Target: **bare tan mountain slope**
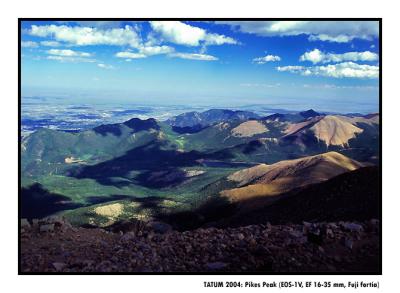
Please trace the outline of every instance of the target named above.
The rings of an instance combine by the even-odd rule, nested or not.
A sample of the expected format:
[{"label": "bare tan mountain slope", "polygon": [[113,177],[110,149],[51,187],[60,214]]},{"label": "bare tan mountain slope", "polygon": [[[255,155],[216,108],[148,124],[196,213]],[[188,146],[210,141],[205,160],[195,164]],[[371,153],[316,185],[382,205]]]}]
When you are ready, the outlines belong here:
[{"label": "bare tan mountain slope", "polygon": [[255,135],[258,134],[267,132],[268,130],[265,125],[255,120],[251,120],[242,123],[236,127],[232,129],[233,130],[231,132],[233,136],[240,137],[250,137]]},{"label": "bare tan mountain slope", "polygon": [[298,136],[302,134],[306,131],[312,131],[317,139],[326,143],[327,146],[334,145],[339,146],[343,146],[347,145],[349,140],[353,138],[358,134],[363,132],[363,130],[355,125],[355,123],[360,122],[372,122],[367,119],[363,118],[359,121],[361,119],[356,119],[343,116],[326,115],[328,116],[321,116],[315,117],[304,122],[293,124],[288,127],[286,131],[286,136],[294,135]]},{"label": "bare tan mountain slope", "polygon": [[336,152],[330,152],[293,160],[286,160],[270,165],[261,164],[254,167],[238,171],[228,176],[228,180],[236,182],[238,187],[233,189],[222,191],[220,194],[233,202],[239,202],[256,197],[275,196],[296,188],[324,181],[340,174],[360,168],[363,164]]}]

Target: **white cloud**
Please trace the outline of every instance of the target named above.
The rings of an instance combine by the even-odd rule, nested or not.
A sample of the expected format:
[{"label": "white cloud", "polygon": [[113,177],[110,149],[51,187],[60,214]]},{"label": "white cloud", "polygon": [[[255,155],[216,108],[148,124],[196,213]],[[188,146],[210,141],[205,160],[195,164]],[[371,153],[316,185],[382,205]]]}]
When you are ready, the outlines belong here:
[{"label": "white cloud", "polygon": [[274,62],[281,61],[281,58],[279,56],[273,55],[267,55],[263,57],[254,58],[253,61],[255,63],[260,64],[264,64],[268,62]]},{"label": "white cloud", "polygon": [[132,59],[136,59],[145,58],[152,55],[163,54],[167,54],[167,56],[172,57],[195,60],[211,61],[218,60],[218,58],[210,55],[205,54],[189,53],[175,53],[174,48],[167,46],[153,46],[149,47],[143,47],[139,49],[139,52],[129,52],[131,51],[117,52],[114,57],[123,58],[129,63]]},{"label": "white cloud", "polygon": [[130,26],[126,26],[123,28],[116,28],[104,29],[93,27],[85,27],[75,26],[75,27],[64,25],[55,25],[44,25],[40,26],[32,24],[31,29],[27,32],[31,35],[39,37],[51,37],[58,41],[66,42],[70,44],[79,46],[88,45],[113,45],[137,47],[140,45],[140,38],[136,30]]},{"label": "white cloud", "polygon": [[313,64],[321,62],[325,59],[325,54],[320,51],[321,50],[315,49],[313,50],[305,53],[301,56],[300,57],[300,61],[309,61],[313,63]]},{"label": "white cloud", "polygon": [[130,62],[132,58],[133,59],[136,59],[145,58],[149,56],[165,54],[169,54],[174,53],[175,49],[169,46],[143,46],[138,49],[140,51],[138,52],[131,52],[129,51],[119,52],[114,56],[119,58],[123,58],[127,59],[124,61]]},{"label": "white cloud", "polygon": [[67,49],[59,50],[61,49],[51,49],[47,51],[47,54],[51,55],[69,57],[88,57],[92,56],[92,54],[85,52],[80,52]]},{"label": "white cloud", "polygon": [[320,34],[316,35],[310,35],[308,39],[310,41],[324,41],[340,43],[345,43],[349,42],[355,38],[356,38],[356,36],[352,36],[340,34],[335,36],[331,36],[327,34]]},{"label": "white cloud", "polygon": [[50,47],[58,47],[62,45],[59,42],[55,41],[42,41],[39,43],[43,46]]},{"label": "white cloud", "polygon": [[71,50],[67,49],[51,49],[46,51],[46,53],[50,56],[46,56],[48,60],[53,60],[61,62],[71,62],[75,63],[84,62],[90,62],[88,63],[96,62],[96,60],[88,57],[91,57],[92,55],[91,53],[76,51]]},{"label": "white cloud", "polygon": [[100,68],[105,69],[113,69],[115,68],[111,65],[108,65],[103,63],[99,63],[96,65]]},{"label": "white cloud", "polygon": [[173,47],[162,45],[164,46],[146,46],[139,48],[139,52],[147,56],[157,55],[162,54],[168,54],[174,52],[174,48]]},{"label": "white cloud", "polygon": [[306,76],[321,76],[337,78],[379,78],[379,66],[365,65],[358,64],[353,62],[343,62],[343,63],[321,66],[313,66],[309,67],[299,66],[285,66],[276,68],[278,71],[296,73]]},{"label": "white cloud", "polygon": [[218,60],[218,58],[214,56],[205,54],[189,53],[174,53],[167,55],[171,57],[176,57],[178,58],[194,60],[209,61],[214,61]]},{"label": "white cloud", "polygon": [[61,62],[68,62],[77,63],[86,62],[91,63],[96,62],[96,60],[88,58],[78,57],[60,56],[54,55],[47,56],[48,61],[49,60],[53,60]]},{"label": "white cloud", "polygon": [[204,39],[205,40],[204,44],[207,45],[214,45],[233,44],[238,44],[238,43],[235,39],[226,36],[213,33],[207,33]]},{"label": "white cloud", "polygon": [[198,46],[202,44],[207,45],[237,44],[238,42],[232,38],[226,36],[213,33],[209,33],[205,30],[201,28],[192,26],[179,21],[151,21],[150,24],[153,30],[161,35],[161,37],[167,41],[177,44],[189,46]]},{"label": "white cloud", "polygon": [[325,84],[303,84],[304,89],[305,88],[320,89],[339,89],[344,90],[351,89],[368,91],[373,90],[377,90],[380,88],[376,86],[370,86],[350,85],[345,85]]},{"label": "white cloud", "polygon": [[242,87],[257,87],[272,88],[276,88],[281,86],[281,84],[279,83],[272,84],[262,83],[243,83],[239,85]]},{"label": "white cloud", "polygon": [[303,66],[285,66],[281,67],[277,67],[276,69],[279,71],[285,72],[286,71],[293,73],[297,73],[301,72],[305,70],[305,67]]},{"label": "white cloud", "polygon": [[338,78],[346,77],[359,78],[379,78],[379,67],[377,66],[366,65],[362,65],[352,62],[344,62],[337,64],[333,65],[319,66],[315,69],[313,74],[326,76]]},{"label": "white cloud", "polygon": [[115,56],[119,58],[134,59],[145,58],[149,56],[164,54],[169,54],[174,52],[175,51],[173,47],[162,45],[164,46],[142,46],[138,48],[138,52],[129,52],[131,51],[118,52]]},{"label": "white cloud", "polygon": [[[122,22],[120,21],[77,21],[73,23],[75,23],[83,27],[92,27],[104,29],[111,28],[118,28],[121,26]],[[63,23],[65,22],[61,22],[59,23]]]},{"label": "white cloud", "polygon": [[230,25],[232,28],[240,31],[246,33],[256,34],[262,36],[294,36],[304,34],[309,35],[309,41],[315,41],[344,42],[348,42],[356,38],[369,40],[379,36],[379,25],[378,21],[219,21],[216,23]]},{"label": "white cloud", "polygon": [[132,59],[136,59],[145,58],[148,56],[142,53],[135,53],[127,51],[123,51],[125,52],[119,52],[114,55],[119,58]]},{"label": "white cloud", "polygon": [[[71,46],[105,45],[128,46],[137,50],[129,49],[116,53],[114,57],[123,58],[128,61],[134,59],[145,58],[149,56],[164,54],[172,57],[196,60],[208,60],[206,61],[219,60],[216,57],[205,54],[205,47],[209,45],[237,44],[236,40],[226,36],[207,32],[204,29],[188,25],[182,22],[174,21],[162,22],[149,22],[154,30],[148,34],[154,40],[151,42],[143,43],[138,31],[140,26],[126,26],[123,28],[118,28],[110,27],[108,23],[100,24],[96,23],[89,28],[89,23],[81,23],[82,26],[72,26],[68,23],[47,25],[32,25],[27,33],[37,37],[48,38],[40,43],[44,46],[53,47],[60,45]],[[48,54],[54,56],[76,58],[69,60],[65,58],[47,58],[53,60],[58,60],[63,62],[72,61],[76,61],[78,57],[82,58],[92,56],[88,53],[65,50],[52,49],[47,51]],[[197,54],[183,53],[176,53],[173,47],[165,45],[161,45],[163,41],[167,41],[190,46],[202,46],[204,49]],[[156,42],[154,35],[160,37]]]},{"label": "white cloud", "polygon": [[26,48],[36,48],[38,47],[38,43],[33,41],[22,41],[21,43],[21,47]]},{"label": "white cloud", "polygon": [[348,52],[340,54],[330,53],[324,53],[317,49],[304,53],[300,58],[300,61],[309,61],[314,64],[319,63],[340,62],[349,61],[377,61],[379,58],[378,54],[369,51],[359,52]]}]

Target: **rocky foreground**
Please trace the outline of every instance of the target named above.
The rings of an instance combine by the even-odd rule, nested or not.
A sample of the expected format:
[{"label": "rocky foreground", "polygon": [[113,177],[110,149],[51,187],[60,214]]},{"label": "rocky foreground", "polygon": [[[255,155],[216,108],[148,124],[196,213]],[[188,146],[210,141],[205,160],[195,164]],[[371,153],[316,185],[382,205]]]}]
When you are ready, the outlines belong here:
[{"label": "rocky foreground", "polygon": [[21,272],[211,272],[335,272],[380,272],[380,222],[374,219],[366,222],[309,223],[305,222],[301,225],[252,225],[244,227],[220,229],[214,228],[199,229],[183,232],[173,231],[169,225],[160,222],[142,223],[125,223],[112,229],[72,227],[64,218],[52,217],[31,222],[21,219]]}]

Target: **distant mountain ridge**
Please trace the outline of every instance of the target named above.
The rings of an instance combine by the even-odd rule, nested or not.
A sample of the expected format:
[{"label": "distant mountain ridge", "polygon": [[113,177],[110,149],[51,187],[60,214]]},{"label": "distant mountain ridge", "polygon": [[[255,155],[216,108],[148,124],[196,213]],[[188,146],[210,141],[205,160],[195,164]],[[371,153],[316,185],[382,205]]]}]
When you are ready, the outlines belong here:
[{"label": "distant mountain ridge", "polygon": [[317,112],[312,109],[309,110],[300,112],[298,113],[303,117],[307,119],[308,118],[319,116],[324,115]]},{"label": "distant mountain ridge", "polygon": [[160,128],[157,122],[154,118],[150,118],[145,120],[142,120],[138,118],[133,118],[129,120],[122,123],[108,124],[104,124],[93,128],[93,132],[94,131],[103,135],[105,135],[108,133],[116,135],[120,135],[122,133],[121,128],[124,125],[132,129],[132,132],[137,132],[145,130],[151,130],[149,129],[159,130]]},{"label": "distant mountain ridge", "polygon": [[205,126],[209,126],[216,123],[227,121],[237,120],[244,121],[250,119],[257,119],[261,117],[253,112],[247,111],[236,110],[216,109],[212,109],[202,112],[190,112],[184,113],[167,120],[168,124],[175,127],[194,127],[199,126],[203,127]]},{"label": "distant mountain ridge", "polygon": [[312,109],[309,109],[309,110],[297,112],[298,113],[284,113],[286,114],[276,113],[262,118],[262,119],[268,121],[290,122],[300,122],[306,119],[326,115],[317,112]]}]

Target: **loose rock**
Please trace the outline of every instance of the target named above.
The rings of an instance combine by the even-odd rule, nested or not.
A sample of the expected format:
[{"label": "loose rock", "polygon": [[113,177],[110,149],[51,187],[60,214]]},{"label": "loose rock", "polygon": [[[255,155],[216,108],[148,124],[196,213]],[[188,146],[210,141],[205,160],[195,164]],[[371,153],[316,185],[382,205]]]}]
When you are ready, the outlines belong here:
[{"label": "loose rock", "polygon": [[207,263],[206,265],[207,269],[212,270],[220,270],[224,268],[228,265],[227,263],[219,262],[214,262],[210,263]]},{"label": "loose rock", "polygon": [[31,224],[29,223],[27,219],[24,218],[20,220],[20,224],[21,228],[25,229],[29,229],[31,228]]},{"label": "loose rock", "polygon": [[39,229],[40,232],[53,232],[54,230],[54,224],[43,224],[45,225],[41,225]]},{"label": "loose rock", "polygon": [[57,271],[62,271],[66,266],[66,264],[65,263],[55,262],[52,264]]}]

